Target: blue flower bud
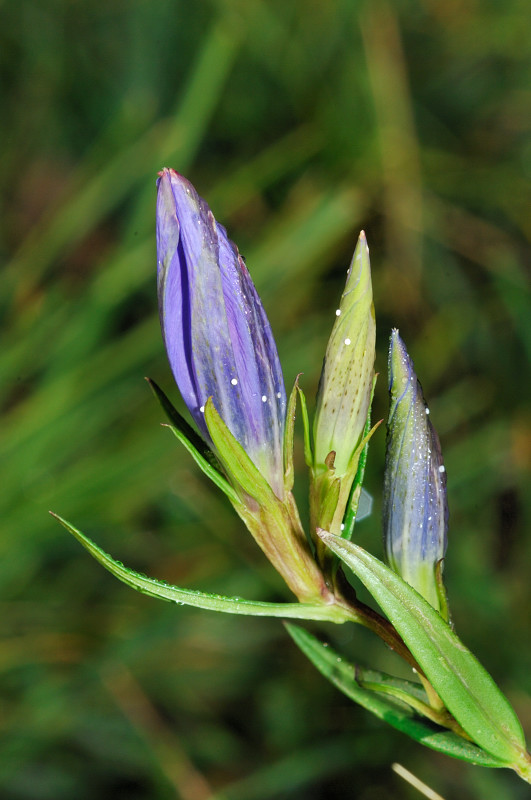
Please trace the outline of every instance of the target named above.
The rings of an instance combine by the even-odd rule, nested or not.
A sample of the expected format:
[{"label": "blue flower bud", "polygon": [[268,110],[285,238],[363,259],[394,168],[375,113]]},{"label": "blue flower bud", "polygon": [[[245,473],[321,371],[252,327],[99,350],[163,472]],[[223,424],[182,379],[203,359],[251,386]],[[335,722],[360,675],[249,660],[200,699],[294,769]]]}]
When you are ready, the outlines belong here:
[{"label": "blue flower bud", "polygon": [[429,418],[429,412],[410,358],[397,330],[393,330],[390,341],[389,362],[389,382],[390,404],[384,486],[384,503],[383,514],[385,551],[389,565],[439,611],[443,610],[440,585],[435,570],[446,552],[448,515],[445,473],[438,436]]},{"label": "blue flower bud", "polygon": [[171,169],[163,169],[158,180],[157,225],[158,291],[162,331],[171,368],[186,405],[206,440],[212,444],[204,416],[205,404],[210,396],[221,418],[279,497],[283,497],[283,441],[286,407],[286,397],[281,367],[271,329],[258,295],[238,249],[228,238],[225,228],[216,222],[210,208],[186,179]]},{"label": "blue flower bud", "polygon": [[158,292],[162,332],[171,368],[183,398],[205,440],[215,452],[237,492],[233,505],[260,547],[301,602],[328,602],[330,594],[304,534],[293,497],[284,486],[284,441],[286,398],[281,367],[271,329],[260,300],[241,256],[205,202],[186,179],[171,169],[163,169],[158,182],[157,219]]}]

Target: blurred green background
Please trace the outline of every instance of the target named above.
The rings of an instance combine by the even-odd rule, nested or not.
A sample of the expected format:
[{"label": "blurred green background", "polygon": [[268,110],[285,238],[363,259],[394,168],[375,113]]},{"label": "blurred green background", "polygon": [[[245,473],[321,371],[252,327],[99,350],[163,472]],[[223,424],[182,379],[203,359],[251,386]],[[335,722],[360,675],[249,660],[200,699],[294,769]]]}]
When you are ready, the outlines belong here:
[{"label": "blurred green background", "polygon": [[[531,32],[525,0],[406,0],[401,3],[343,0],[150,0],[5,0],[0,6],[1,109],[0,148],[1,220],[0,481],[1,491],[0,797],[4,800],[86,800],[108,798],[207,800],[407,799],[420,796],[389,768],[399,761],[446,798],[511,800],[526,796],[526,787],[513,773],[474,768],[429,752],[372,718],[328,685],[292,645],[279,621],[231,617],[167,605],[136,594],[105,573],[47,514],[49,507],[71,520],[125,564],[180,585],[270,600],[289,596],[230,508],[167,432],[143,376],[152,376],[178,401],[162,346],[156,306],[154,231],[155,176],[162,166],[173,166],[191,179],[242,250],[271,319],[289,387],[299,370],[308,396],[313,398],[329,329],[358,232],[365,227],[371,249],[378,328],[378,369],[385,374],[387,335],[397,325],[415,361],[439,432],[448,469],[451,528],[446,574],[457,631],[502,685],[531,734],[530,572],[530,367]],[[391,671],[402,669],[379,641],[356,627],[311,626],[351,658]],[[357,529],[360,543],[381,555],[380,508],[385,435],[380,430],[371,447],[365,487],[375,496],[375,513]],[[375,419],[387,412],[384,374],[375,400]],[[298,495],[304,507],[306,490],[300,444]]]}]

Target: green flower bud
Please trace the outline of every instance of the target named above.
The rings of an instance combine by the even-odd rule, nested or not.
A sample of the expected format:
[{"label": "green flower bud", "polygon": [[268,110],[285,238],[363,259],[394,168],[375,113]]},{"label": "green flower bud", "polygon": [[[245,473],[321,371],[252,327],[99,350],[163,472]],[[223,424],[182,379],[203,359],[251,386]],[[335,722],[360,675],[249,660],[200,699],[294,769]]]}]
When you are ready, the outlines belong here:
[{"label": "green flower bud", "polygon": [[374,376],[375,340],[375,321],[372,292],[369,253],[364,232],[361,232],[348,273],[346,283],[326,351],[319,385],[314,423],[314,451],[312,469],[311,504],[312,528],[319,527],[338,533],[358,465],[370,405]]}]

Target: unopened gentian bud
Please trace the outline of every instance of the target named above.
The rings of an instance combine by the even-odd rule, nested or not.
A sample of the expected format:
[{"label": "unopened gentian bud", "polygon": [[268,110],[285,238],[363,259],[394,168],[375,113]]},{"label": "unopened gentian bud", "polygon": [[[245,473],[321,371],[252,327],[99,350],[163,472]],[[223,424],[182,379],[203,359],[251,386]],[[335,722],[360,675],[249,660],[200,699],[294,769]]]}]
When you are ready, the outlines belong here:
[{"label": "unopened gentian bud", "polygon": [[286,411],[286,397],[281,367],[270,326],[245,264],[223,226],[217,223],[209,207],[186,179],[170,168],[159,173],[157,211],[158,296],[162,331],[171,368],[183,398],[203,437],[216,453],[239,497],[233,505],[259,545],[300,601],[328,601],[329,593],[304,534],[293,497],[286,487],[284,472],[284,435]]},{"label": "unopened gentian bud", "polygon": [[397,330],[392,330],[389,357],[389,382],[390,404],[384,486],[384,505],[383,509],[384,543],[387,560],[392,569],[421,594],[436,610],[444,612],[444,591],[442,587],[441,568],[446,549],[448,514],[445,471],[438,437],[429,417],[429,412],[411,360]]},{"label": "unopened gentian bud", "polygon": [[341,522],[360,455],[360,447],[369,411],[374,375],[375,341],[375,320],[372,291],[369,252],[364,232],[361,232],[349,270],[345,287],[327,347],[319,385],[314,423],[314,461],[312,471],[312,508],[313,524],[334,531]]},{"label": "unopened gentian bud", "polygon": [[286,407],[286,397],[281,367],[271,329],[258,295],[238,249],[228,238],[225,228],[216,221],[209,207],[187,180],[172,169],[163,169],[158,181],[157,223],[158,291],[162,330],[169,361],[176,381],[187,407],[206,440],[211,444],[204,414],[206,402],[210,396],[221,418],[279,497],[283,494],[283,441]]}]

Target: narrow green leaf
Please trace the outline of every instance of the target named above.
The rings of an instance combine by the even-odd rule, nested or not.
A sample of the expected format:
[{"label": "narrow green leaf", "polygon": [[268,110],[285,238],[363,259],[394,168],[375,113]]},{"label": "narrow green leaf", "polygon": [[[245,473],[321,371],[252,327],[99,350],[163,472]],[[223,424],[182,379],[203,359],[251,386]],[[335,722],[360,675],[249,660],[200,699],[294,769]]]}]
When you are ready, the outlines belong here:
[{"label": "narrow green leaf", "polygon": [[177,410],[173,405],[167,396],[153,379],[145,378],[169,420],[170,424],[178,430],[186,439],[193,448],[213,467],[222,475],[223,474],[221,466],[215,455],[195,430]]},{"label": "narrow green leaf", "polygon": [[205,420],[214,445],[227,472],[242,488],[246,493],[252,497],[262,506],[271,506],[279,503],[273,491],[264,477],[231,432],[217,411],[210,397],[205,404]]},{"label": "narrow green leaf", "polygon": [[435,571],[435,578],[437,590],[437,594],[439,605],[439,612],[446,622],[452,625],[452,623],[449,605],[447,591],[444,583],[442,571],[443,571],[444,559],[442,559],[436,564]]},{"label": "narrow green leaf", "polygon": [[378,375],[374,375],[368,413],[363,434],[363,438],[366,442],[359,459],[357,470],[352,486],[346,513],[343,522],[344,526],[341,536],[347,540],[352,540],[360,499],[364,477],[369,445],[368,435],[371,429],[371,412],[373,397]]},{"label": "narrow green leaf", "polygon": [[401,688],[386,681],[377,680],[373,681],[362,679],[358,673],[356,676],[360,686],[371,691],[383,694],[401,702],[410,707],[420,715],[443,727],[447,727],[444,723],[454,721],[450,714],[446,711],[439,711],[431,706],[427,700],[420,700],[413,694],[409,691]]},{"label": "narrow green leaf", "polygon": [[392,689],[396,689],[406,694],[415,699],[425,703],[429,702],[428,696],[422,684],[396,677],[380,671],[360,667],[356,665],[355,677],[356,681],[359,685],[373,684]]},{"label": "narrow green leaf", "polygon": [[[343,660],[341,656],[329,646],[321,643],[312,635],[303,629],[293,624],[286,624],[286,628],[296,643],[318,670],[342,692],[384,721],[427,747],[473,764],[488,767],[502,767],[507,766],[495,758],[456,734],[415,715],[413,710],[398,700],[361,687],[356,678],[357,671],[355,665]],[[415,684],[395,678],[388,679],[398,688],[408,691]],[[365,671],[365,675],[377,676],[381,673]]]},{"label": "narrow green leaf", "polygon": [[303,422],[304,438],[304,450],[305,462],[308,467],[313,467],[313,457],[311,439],[309,418],[306,399],[303,391],[297,383],[297,389],[301,405],[301,413]]},{"label": "narrow green leaf", "polygon": [[240,505],[241,502],[236,492],[224,476],[221,465],[215,455],[202,439],[175,408],[164,392],[152,379],[146,378],[155,396],[172,424],[163,423],[163,427],[169,428],[175,436],[184,446],[204,473],[214,484],[220,488],[234,505]]},{"label": "narrow green leaf", "polygon": [[241,506],[241,501],[235,490],[222,474],[205,459],[200,452],[196,450],[192,443],[188,440],[181,430],[167,423],[163,423],[162,426],[168,428],[185,447],[203,472],[214,484],[220,488],[235,506]]},{"label": "narrow green leaf", "polygon": [[296,412],[297,389],[299,376],[297,376],[289,398],[286,415],[286,420],[284,436],[284,486],[286,493],[291,491],[293,487],[294,481],[293,451],[294,443],[294,431]]},{"label": "narrow green leaf", "polygon": [[344,621],[344,616],[339,620],[333,606],[296,603],[273,603],[245,600],[238,597],[230,597],[193,590],[180,588],[144,575],[129,569],[106,553],[89,538],[63,518],[53,512],[49,513],[82,544],[91,555],[114,576],[130,587],[148,596],[183,605],[187,605],[207,610],[235,614],[313,620]]},{"label": "narrow green leaf", "polygon": [[431,605],[395,573],[373,556],[357,546],[325,531],[319,531],[319,536],[362,581],[391,621],[448,709],[469,736],[482,748],[508,764],[521,760],[525,745],[522,728],[514,711],[491,677]]}]

